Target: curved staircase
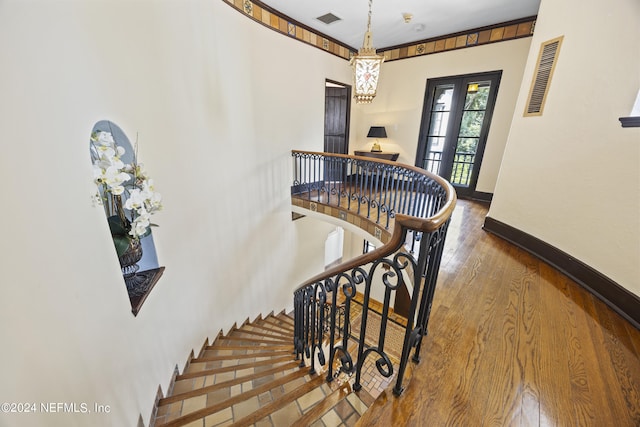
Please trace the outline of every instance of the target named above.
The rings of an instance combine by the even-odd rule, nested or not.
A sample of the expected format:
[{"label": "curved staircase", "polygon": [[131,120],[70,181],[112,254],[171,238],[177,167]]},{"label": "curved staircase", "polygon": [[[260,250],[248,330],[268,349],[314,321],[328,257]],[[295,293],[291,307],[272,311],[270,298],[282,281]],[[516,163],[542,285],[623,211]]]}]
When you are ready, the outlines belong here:
[{"label": "curved staircase", "polygon": [[226,335],[220,334],[212,344],[204,347],[200,355],[191,358],[182,374],[176,376],[169,393],[158,401],[157,413],[153,424],[157,427],[198,426],[325,426],[354,425],[374,399],[370,392],[376,393],[375,389],[365,387],[357,392],[353,392],[348,376],[339,377],[327,383],[325,369],[311,375],[308,366],[300,366],[300,361],[296,360],[293,344],[293,319],[285,313],[280,313],[258,318],[239,327],[235,327]]},{"label": "curved staircase", "polygon": [[[292,205],[304,212],[336,213],[341,220],[355,224],[384,243],[380,247],[328,269],[305,282],[293,291],[293,307],[295,319],[284,313],[258,318],[217,337],[213,344],[205,346],[198,357],[192,357],[181,375],[176,375],[168,394],[158,401],[153,426],[349,426],[354,425],[381,392],[395,380],[393,394],[400,395],[411,372],[407,365],[410,359],[419,362],[422,338],[427,335],[427,327],[447,230],[456,199],[455,190],[447,181],[416,167],[354,156],[293,150],[294,170]],[[392,294],[396,296],[394,305],[406,320],[396,326],[391,305]],[[380,295],[381,306],[374,311],[372,288]]]}]

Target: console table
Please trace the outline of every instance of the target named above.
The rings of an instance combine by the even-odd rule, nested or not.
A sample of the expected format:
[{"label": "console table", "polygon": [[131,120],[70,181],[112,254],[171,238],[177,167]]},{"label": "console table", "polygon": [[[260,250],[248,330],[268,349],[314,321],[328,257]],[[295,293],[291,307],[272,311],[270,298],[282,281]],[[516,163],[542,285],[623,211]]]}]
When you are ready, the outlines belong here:
[{"label": "console table", "polygon": [[393,161],[397,160],[399,153],[389,152],[382,152],[362,151],[354,151],[354,154],[357,156],[371,157],[381,159]]}]

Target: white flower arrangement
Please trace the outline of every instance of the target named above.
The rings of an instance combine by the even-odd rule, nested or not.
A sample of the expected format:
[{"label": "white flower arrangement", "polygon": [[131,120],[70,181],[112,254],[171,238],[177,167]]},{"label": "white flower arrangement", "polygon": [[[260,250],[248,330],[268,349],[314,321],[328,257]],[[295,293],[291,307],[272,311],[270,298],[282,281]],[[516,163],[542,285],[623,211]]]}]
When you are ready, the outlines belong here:
[{"label": "white flower arrangement", "polygon": [[136,241],[150,233],[150,227],[155,225],[150,222],[151,215],[163,208],[161,195],[154,190],[153,180],[148,177],[141,164],[136,162],[135,157],[132,163],[126,165],[121,159],[125,154],[124,147],[118,146],[110,132],[98,131],[91,135],[93,163],[94,181],[97,187],[97,191],[93,197],[95,202],[104,206],[108,219],[115,246],[119,257],[125,253],[132,241]]}]

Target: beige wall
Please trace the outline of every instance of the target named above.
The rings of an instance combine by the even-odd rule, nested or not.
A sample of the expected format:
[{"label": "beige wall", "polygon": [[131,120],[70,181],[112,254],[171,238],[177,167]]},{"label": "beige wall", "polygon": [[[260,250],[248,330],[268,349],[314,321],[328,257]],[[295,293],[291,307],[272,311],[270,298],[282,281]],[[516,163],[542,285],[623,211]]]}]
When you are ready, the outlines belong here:
[{"label": "beige wall", "polygon": [[499,70],[503,71],[494,113],[476,189],[481,192],[493,193],[514,108],[523,73],[531,38],[524,38],[515,40],[419,57],[411,59],[383,63],[377,96],[371,104],[355,105],[353,112],[350,150],[370,150],[372,142],[365,137],[371,125],[385,125],[389,138],[381,141],[383,151],[393,151],[401,153],[398,161],[413,165],[415,160],[427,79],[473,73]]},{"label": "beige wall", "polygon": [[[0,130],[3,208],[0,218],[0,336],[2,341],[0,394],[5,401],[98,403],[111,406],[110,414],[0,414],[0,425],[41,426],[129,426],[148,419],[158,385],[165,390],[175,364],[182,367],[188,352],[201,346],[203,339],[257,314],[290,307],[292,289],[322,265],[296,262],[295,254],[323,244],[326,235],[319,233],[318,242],[307,242],[311,223],[290,222],[290,149],[322,150],[324,78],[349,83],[350,71],[343,60],[260,27],[220,1],[72,1],[61,2],[5,0],[0,5]],[[621,130],[616,118],[629,110],[640,82],[637,37],[628,37],[628,28],[638,28],[638,10],[632,0],[617,1],[619,7],[570,5],[589,23],[604,18],[617,41],[607,41],[603,63],[579,60],[597,40],[589,31],[553,14],[566,13],[546,0],[543,10],[549,20],[534,43],[556,35],[560,24],[568,26],[561,59],[567,66],[554,77],[555,99],[550,99],[540,127],[518,118],[514,124],[492,215],[570,252],[637,292],[638,226],[638,130]],[[165,210],[153,218],[160,226],[154,233],[160,264],[168,268],[137,317],[133,318],[102,211],[92,207],[88,135],[95,121],[111,119],[140,142],[140,156],[164,197]],[[426,78],[498,69],[505,69],[478,190],[491,192],[518,88],[530,40],[525,39],[385,64],[379,97],[370,106],[354,106],[350,148],[370,147],[364,136],[370,124],[390,125],[390,135],[407,163],[413,164]],[[562,113],[577,104],[568,121],[585,123],[584,128],[567,127]],[[560,206],[550,219],[541,207],[547,199]],[[569,204],[566,188],[548,191],[550,180],[566,183],[572,198]],[[616,209],[612,220],[600,220],[608,209]],[[549,176],[540,180],[539,165],[544,163]],[[615,186],[604,181],[611,175],[619,179]],[[575,157],[580,146],[589,149]],[[551,148],[558,158],[549,161]],[[597,99],[597,112],[589,107]]]},{"label": "beige wall", "polygon": [[[147,423],[158,385],[165,389],[176,363],[182,368],[191,349],[199,350],[205,338],[257,314],[292,307],[292,289],[322,268],[321,252],[317,262],[296,262],[296,254],[313,244],[303,224],[290,221],[291,148],[322,150],[325,77],[348,82],[350,71],[345,61],[259,26],[221,1],[16,1],[0,1],[0,130],[3,207],[0,217],[0,340],[0,394],[2,401],[98,403],[111,406],[110,414],[0,414],[1,426],[134,426],[140,417]],[[134,319],[102,210],[91,206],[92,178],[87,139],[96,120],[112,119],[134,140],[138,134],[141,159],[164,198],[164,210],[153,219],[161,226],[153,231],[160,263],[166,272]],[[318,236],[321,246],[327,234]]]},{"label": "beige wall", "polygon": [[[622,128],[617,118],[629,115],[640,84],[640,5],[637,0],[616,0],[611,2],[542,0],[538,22],[532,43],[498,182],[489,215],[494,218],[541,239],[601,272],[635,294],[640,295],[640,151],[640,128]],[[560,35],[564,37],[543,114],[538,117],[522,117],[540,44]]]}]

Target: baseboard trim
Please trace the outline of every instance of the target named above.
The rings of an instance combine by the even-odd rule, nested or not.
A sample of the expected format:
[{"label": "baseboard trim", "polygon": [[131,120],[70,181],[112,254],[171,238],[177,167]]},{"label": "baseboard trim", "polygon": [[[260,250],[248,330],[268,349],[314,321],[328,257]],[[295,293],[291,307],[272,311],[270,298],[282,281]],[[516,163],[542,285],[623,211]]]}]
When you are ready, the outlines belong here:
[{"label": "baseboard trim", "polygon": [[473,200],[484,202],[491,202],[493,197],[493,193],[475,191],[474,191],[470,198]]},{"label": "baseboard trim", "polygon": [[640,329],[640,298],[601,273],[557,248],[535,237],[491,217],[486,217],[483,228],[484,230],[504,239],[546,262],[575,281],[598,298],[631,323],[635,328]]}]

